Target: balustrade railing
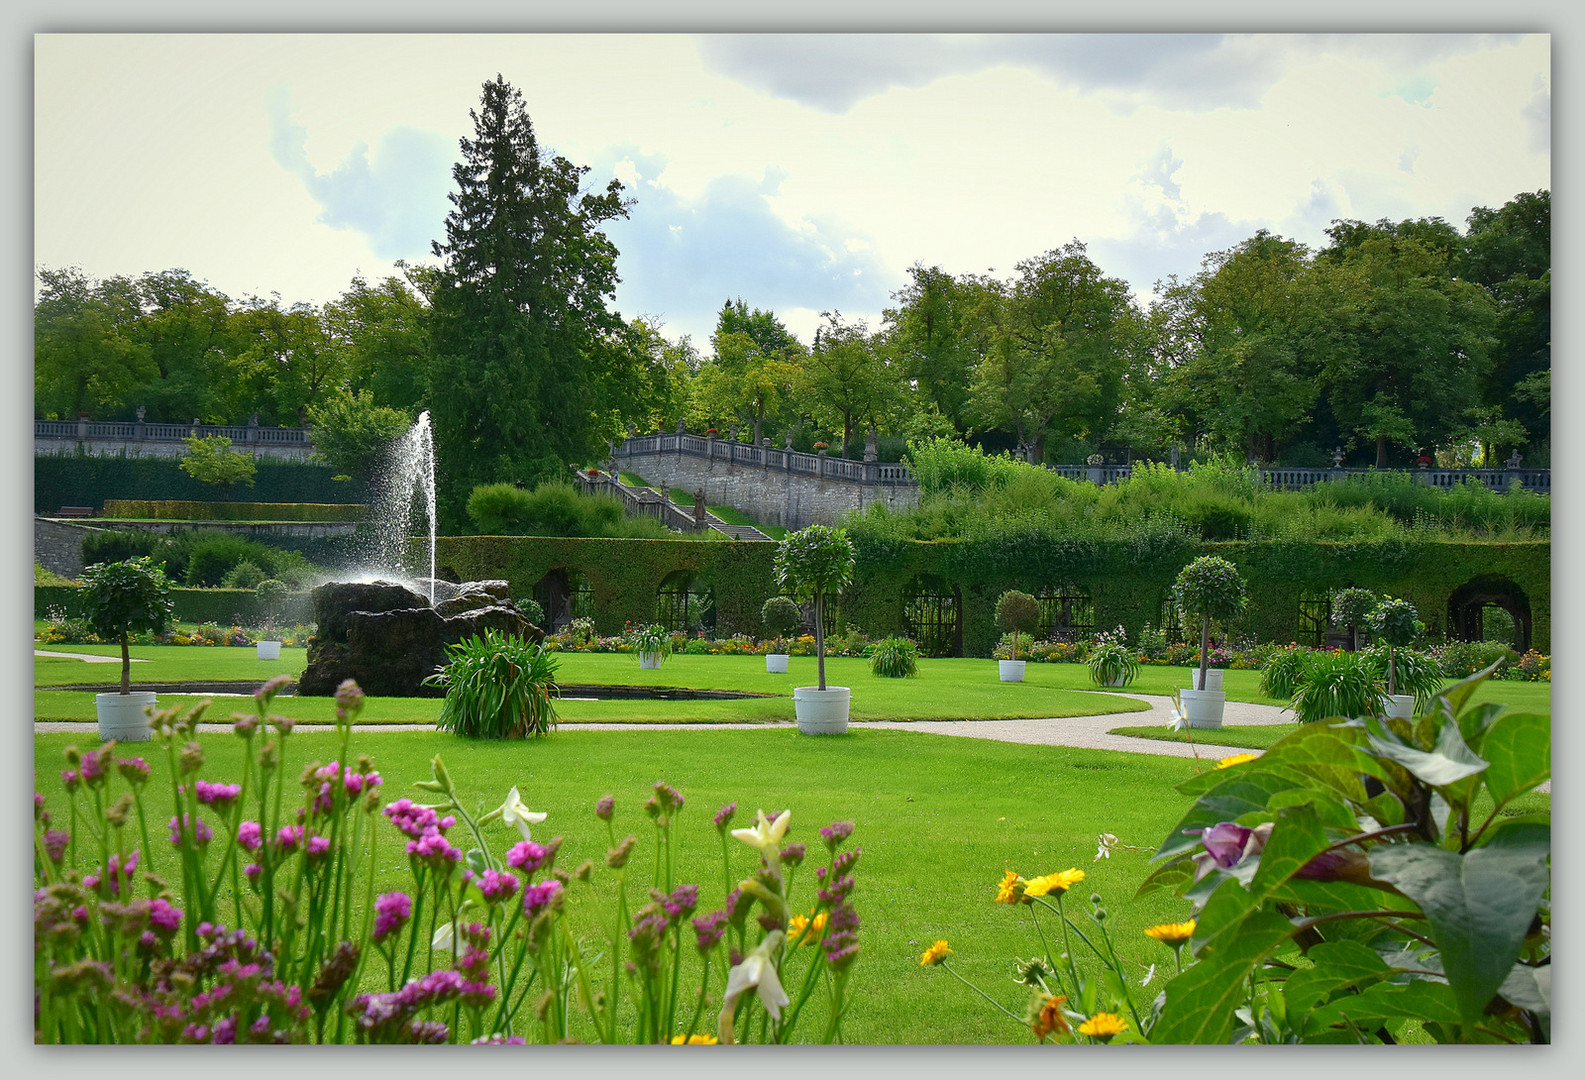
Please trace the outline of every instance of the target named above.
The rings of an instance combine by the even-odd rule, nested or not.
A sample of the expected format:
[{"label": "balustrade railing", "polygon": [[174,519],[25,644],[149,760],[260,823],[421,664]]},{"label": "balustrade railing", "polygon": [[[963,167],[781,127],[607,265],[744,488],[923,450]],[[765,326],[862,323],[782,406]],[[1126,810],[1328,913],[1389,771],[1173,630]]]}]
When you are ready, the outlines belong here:
[{"label": "balustrade railing", "polygon": [[201,437],[224,436],[237,445],[261,444],[310,447],[312,442],[310,429],[304,428],[269,427],[254,425],[175,424],[135,421],[112,422],[84,420],[70,421],[35,420],[35,438],[48,440],[154,442],[176,442],[195,434]]}]

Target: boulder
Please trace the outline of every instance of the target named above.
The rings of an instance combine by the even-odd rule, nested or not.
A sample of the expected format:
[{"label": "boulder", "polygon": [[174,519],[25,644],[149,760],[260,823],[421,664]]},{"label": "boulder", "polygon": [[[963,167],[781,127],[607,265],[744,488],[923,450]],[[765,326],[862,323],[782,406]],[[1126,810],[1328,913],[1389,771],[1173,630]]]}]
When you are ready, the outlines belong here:
[{"label": "boulder", "polygon": [[422,685],[422,680],[446,664],[446,646],[490,630],[536,642],[545,636],[510,601],[506,582],[463,583],[452,598],[432,609],[426,597],[402,585],[384,581],[371,583],[330,583],[312,591],[318,630],[308,649],[308,664],[298,682],[299,696],[329,696],[350,677],[370,696],[443,697],[444,689]]}]

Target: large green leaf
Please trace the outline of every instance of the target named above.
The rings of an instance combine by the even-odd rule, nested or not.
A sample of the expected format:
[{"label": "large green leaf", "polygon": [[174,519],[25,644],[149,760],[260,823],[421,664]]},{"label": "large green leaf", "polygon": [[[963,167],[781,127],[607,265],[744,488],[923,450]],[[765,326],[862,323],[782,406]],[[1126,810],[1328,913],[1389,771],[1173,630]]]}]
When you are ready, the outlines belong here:
[{"label": "large green leaf", "polygon": [[1499,988],[1499,994],[1511,1004],[1535,1014],[1541,1023],[1543,1035],[1550,1043],[1551,995],[1551,964],[1534,967],[1517,963]]},{"label": "large green leaf", "polygon": [[1310,804],[1285,807],[1277,813],[1275,826],[1260,856],[1259,867],[1250,885],[1250,891],[1256,903],[1262,901],[1276,888],[1291,878],[1330,843],[1317,813]]},{"label": "large green leaf", "polygon": [[[1200,797],[1164,840],[1152,862],[1191,850],[1200,844],[1198,832],[1219,822],[1234,821],[1244,814],[1265,810],[1269,798],[1276,792],[1289,789],[1288,779],[1261,772],[1229,776],[1224,782]],[[1189,830],[1195,835],[1185,835]]]},{"label": "large green leaf", "polygon": [[1465,743],[1456,723],[1444,716],[1434,746],[1429,752],[1404,741],[1373,718],[1367,721],[1370,744],[1378,754],[1404,767],[1425,784],[1435,787],[1452,784],[1487,767],[1487,762],[1473,753]]},{"label": "large green leaf", "polygon": [[1485,781],[1495,803],[1500,807],[1515,796],[1528,792],[1550,777],[1550,719],[1535,714],[1510,714],[1497,721],[1487,732],[1482,745],[1483,755],[1490,765],[1485,775]]},{"label": "large green leaf", "polygon": [[1392,844],[1375,847],[1370,856],[1372,876],[1391,883],[1415,901],[1427,916],[1466,1028],[1473,1026],[1510,971],[1518,955],[1526,931],[1549,880],[1548,862],[1550,843],[1548,830],[1528,827],[1501,829],[1487,845],[1462,855],[1427,844]]},{"label": "large green leaf", "polygon": [[1311,948],[1306,955],[1314,966],[1294,972],[1282,986],[1288,1012],[1296,1019],[1339,990],[1346,988],[1361,989],[1391,974],[1391,969],[1373,949],[1354,941],[1323,942]]},{"label": "large green leaf", "polygon": [[1162,865],[1150,873],[1141,884],[1135,894],[1136,899],[1150,892],[1163,888],[1175,889],[1192,881],[1194,865],[1190,859],[1184,857]]},{"label": "large green leaf", "polygon": [[1247,997],[1249,972],[1293,933],[1293,925],[1276,911],[1257,910],[1244,921],[1239,933],[1226,936],[1197,958],[1197,962],[1167,984],[1162,1012],[1151,1032],[1151,1041],[1158,1044],[1225,1043],[1232,1030],[1236,1010]]},{"label": "large green leaf", "polygon": [[1304,1031],[1320,1030],[1350,1023],[1367,1031],[1408,1019],[1451,1025],[1457,1023],[1460,1014],[1454,994],[1448,985],[1423,979],[1416,979],[1401,985],[1378,981],[1357,995],[1344,995],[1311,1011],[1304,1019]]}]

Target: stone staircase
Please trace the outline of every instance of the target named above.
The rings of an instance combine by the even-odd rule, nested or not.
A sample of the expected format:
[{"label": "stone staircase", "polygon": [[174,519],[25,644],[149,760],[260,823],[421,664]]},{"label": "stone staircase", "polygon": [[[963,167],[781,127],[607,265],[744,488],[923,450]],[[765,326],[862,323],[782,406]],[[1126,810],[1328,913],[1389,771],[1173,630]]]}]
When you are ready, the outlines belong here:
[{"label": "stone staircase", "polygon": [[724,534],[735,540],[756,540],[767,541],[771,539],[768,535],[751,525],[732,525],[728,524],[707,509],[705,522],[708,528]]}]

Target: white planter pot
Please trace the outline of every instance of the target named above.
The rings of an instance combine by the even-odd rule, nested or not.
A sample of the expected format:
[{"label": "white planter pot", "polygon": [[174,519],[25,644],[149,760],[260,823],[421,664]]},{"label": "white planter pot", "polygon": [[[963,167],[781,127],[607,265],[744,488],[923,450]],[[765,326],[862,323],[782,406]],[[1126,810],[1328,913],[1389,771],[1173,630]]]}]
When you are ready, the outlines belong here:
[{"label": "white planter pot", "polygon": [[646,652],[640,654],[640,667],[643,669],[660,669],[663,658],[659,652]]},{"label": "white planter pot", "polygon": [[1383,716],[1391,718],[1399,718],[1410,720],[1414,718],[1415,696],[1411,695],[1395,694],[1397,695],[1383,695],[1382,700]]},{"label": "white planter pot", "polygon": [[765,659],[767,673],[787,673],[789,654],[766,654]]},{"label": "white planter pot", "polygon": [[1205,684],[1202,688],[1197,686],[1201,677],[1197,667],[1192,673],[1191,680],[1199,689],[1210,691],[1221,691],[1223,687],[1223,669],[1213,669],[1206,670],[1205,677]]},{"label": "white planter pot", "polygon": [[1189,727],[1203,729],[1221,729],[1225,702],[1225,693],[1220,690],[1205,690],[1183,689],[1179,695],[1184,715]]},{"label": "white planter pot", "polygon": [[805,734],[841,734],[847,731],[850,704],[850,687],[829,686],[825,691],[814,687],[796,687],[793,696],[798,729]]},{"label": "white planter pot", "polygon": [[1000,681],[1005,682],[1023,682],[1024,678],[1026,661],[1020,660],[998,660]]},{"label": "white planter pot", "polygon": [[151,738],[149,716],[144,713],[146,709],[153,709],[156,703],[156,692],[136,691],[128,694],[104,693],[95,695],[99,735],[102,741],[134,742],[147,741]]},{"label": "white planter pot", "polygon": [[260,640],[256,646],[257,658],[263,660],[279,660],[282,641]]},{"label": "white planter pot", "polygon": [[1128,676],[1124,673],[1119,675],[1103,684],[1108,687],[1121,687],[1125,686],[1128,680]]}]

